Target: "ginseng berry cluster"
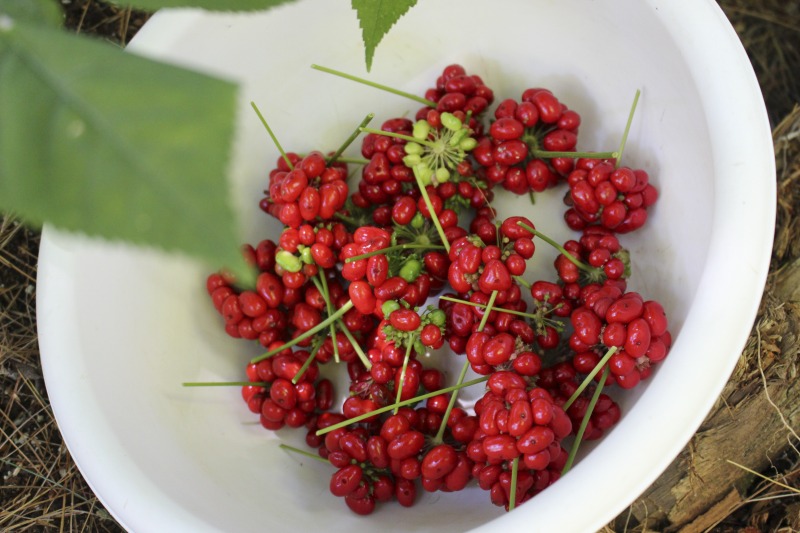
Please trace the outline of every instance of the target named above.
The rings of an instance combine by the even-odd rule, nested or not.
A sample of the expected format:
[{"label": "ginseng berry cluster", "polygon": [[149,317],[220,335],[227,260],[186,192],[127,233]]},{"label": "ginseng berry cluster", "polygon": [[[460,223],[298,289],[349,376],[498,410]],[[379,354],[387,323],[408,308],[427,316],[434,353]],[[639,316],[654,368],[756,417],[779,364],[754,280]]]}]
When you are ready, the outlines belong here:
[{"label": "ginseng berry cluster", "polygon": [[[413,507],[421,492],[455,492],[474,485],[486,491],[488,501],[510,510],[535,496],[569,470],[580,441],[601,438],[621,417],[616,397],[646,379],[670,351],[671,338],[663,305],[628,287],[632,263],[621,236],[642,227],[659,196],[646,171],[620,165],[622,146],[615,152],[577,152],[581,117],[548,89],[533,87],[500,102],[481,78],[458,65],[448,65],[422,97],[403,93],[422,105],[412,120],[401,116],[385,119],[380,128],[369,128],[371,113],[337,151],[328,151],[282,152],[266,175],[259,207],[283,226],[281,233],[243,247],[243,255],[257,272],[255,286],[242,286],[225,270],[209,275],[206,289],[228,335],[263,346],[263,354],[246,363],[241,397],[268,431],[302,430],[309,450],[296,450],[330,464],[329,492],[357,514],[369,514],[390,501]],[[531,195],[555,187],[564,187],[564,220],[575,236],[562,244],[539,232],[527,213],[501,214],[492,206],[495,194]],[[552,246],[559,250],[548,279],[532,279],[526,274],[539,246]],[[349,382],[348,390],[336,392],[322,365],[339,365]],[[474,408],[460,407],[457,396],[463,387],[482,388]],[[342,156],[349,143],[360,141],[360,158]],[[448,361],[457,361],[458,375],[447,375]]]}]

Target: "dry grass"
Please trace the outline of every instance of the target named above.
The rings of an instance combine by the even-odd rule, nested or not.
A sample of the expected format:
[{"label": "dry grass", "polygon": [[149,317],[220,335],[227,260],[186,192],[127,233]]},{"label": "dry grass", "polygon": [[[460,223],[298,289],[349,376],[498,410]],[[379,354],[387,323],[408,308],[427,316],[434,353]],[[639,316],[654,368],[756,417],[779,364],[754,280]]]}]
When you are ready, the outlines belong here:
[{"label": "dry grass", "polygon": [[122,530],[102,507],[79,474],[64,445],[47,400],[39,362],[35,318],[35,289],[38,235],[19,224],[11,217],[0,218],[0,389],[0,472],[3,476],[0,488],[0,531],[118,531]]},{"label": "dry grass", "polygon": [[66,15],[65,26],[78,33],[98,36],[112,43],[124,46],[135,34],[146,21],[149,15],[127,8],[120,8],[107,3],[89,0],[72,0],[66,1],[62,0]]},{"label": "dry grass", "polygon": [[[35,288],[38,234],[17,224],[12,217],[0,217],[0,475],[0,532],[121,531],[120,527],[103,508],[79,473],[63,443],[48,403],[40,368],[35,323]],[[800,204],[800,141],[800,110],[795,109],[800,102],[800,2],[783,0],[719,0],[741,37],[756,70],[776,133],[776,151],[779,167],[778,183],[779,191],[778,220],[773,258],[775,268],[800,256],[797,209]],[[774,464],[766,479],[756,477],[746,499],[712,530],[717,532],[800,531],[800,503],[795,492],[800,483],[797,453],[790,452]],[[123,47],[147,19],[145,14],[89,0],[63,0],[67,27],[74,31],[96,35]],[[773,302],[759,318],[762,324],[780,319],[768,309],[780,309],[780,302]],[[753,339],[752,346],[769,347],[769,328],[764,327],[765,338]],[[752,381],[752,371],[733,378]]]},{"label": "dry grass", "polygon": [[[796,212],[800,207],[800,99],[795,108],[777,126],[774,133],[774,139],[776,154],[776,165],[778,174],[777,195],[777,212],[775,242],[773,252],[773,260],[777,267],[783,266],[786,261],[800,256],[800,239],[798,239],[800,218]],[[796,68],[800,69],[800,62]]]},{"label": "dry grass", "polygon": [[800,101],[800,76],[797,71],[800,64],[800,2],[789,0],[718,0],[743,42],[759,79],[773,126],[777,125]]},{"label": "dry grass", "polygon": [[[19,224],[13,217],[0,215],[0,477],[0,532],[118,532],[123,530],[102,506],[78,471],[63,442],[48,402],[40,366],[35,318],[36,272],[39,234]],[[74,0],[64,4],[67,27],[73,31],[96,35],[122,47],[146,20],[146,15],[87,0]]]}]

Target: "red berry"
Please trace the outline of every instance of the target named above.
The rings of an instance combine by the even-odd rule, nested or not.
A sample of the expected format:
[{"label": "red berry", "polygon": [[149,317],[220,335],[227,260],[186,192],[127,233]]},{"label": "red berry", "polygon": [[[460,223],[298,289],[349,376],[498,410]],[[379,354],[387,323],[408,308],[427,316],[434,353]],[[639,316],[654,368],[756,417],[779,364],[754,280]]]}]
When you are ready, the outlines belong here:
[{"label": "red berry", "polygon": [[344,497],[356,490],[363,477],[363,472],[360,466],[353,464],[340,469],[331,477],[330,486],[330,491],[334,496]]},{"label": "red berry", "polygon": [[454,470],[458,462],[458,455],[452,446],[446,444],[442,444],[430,449],[421,462],[421,473],[423,477],[430,479],[439,479],[445,476]]},{"label": "red berry", "polygon": [[418,431],[410,430],[399,435],[393,439],[388,445],[387,452],[390,458],[400,460],[408,458],[413,456],[420,452],[425,442],[425,438],[423,434]]},{"label": "red berry", "polygon": [[419,315],[414,311],[410,309],[399,309],[392,312],[389,317],[391,325],[396,329],[402,331],[415,331],[420,326],[421,320]]},{"label": "red berry", "polygon": [[493,122],[490,128],[490,134],[495,140],[503,141],[515,139],[519,139],[524,132],[524,127],[522,123],[515,119],[510,117],[502,117]]},{"label": "red berry", "polygon": [[494,291],[504,291],[510,289],[512,284],[511,275],[503,262],[498,259],[491,259],[484,267],[483,272],[478,280],[478,284],[480,288],[484,293],[488,294]]},{"label": "red berry", "polygon": [[357,280],[351,283],[348,288],[348,294],[356,309],[361,313],[365,315],[371,314],[375,308],[376,300],[371,287],[366,281]]}]

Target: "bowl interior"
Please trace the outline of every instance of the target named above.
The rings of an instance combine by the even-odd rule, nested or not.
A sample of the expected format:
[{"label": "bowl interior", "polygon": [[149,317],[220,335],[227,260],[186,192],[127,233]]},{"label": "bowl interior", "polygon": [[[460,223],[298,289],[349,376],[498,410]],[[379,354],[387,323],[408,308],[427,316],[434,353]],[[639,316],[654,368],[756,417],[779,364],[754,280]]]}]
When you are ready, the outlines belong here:
[{"label": "bowl interior", "polygon": [[[46,231],[41,252],[39,321],[48,389],[64,436],[83,473],[113,514],[130,530],[254,531],[290,529],[298,531],[462,531],[480,526],[544,531],[596,529],[624,508],[671,460],[703,417],[692,404],[710,407],[738,352],[716,347],[721,373],[700,377],[696,396],[676,406],[666,396],[693,364],[697,339],[688,319],[711,297],[700,289],[709,276],[709,250],[715,250],[719,214],[730,209],[721,185],[719,147],[729,133],[712,121],[698,58],[687,57],[676,10],[637,0],[533,2],[509,0],[495,6],[474,0],[457,3],[430,0],[415,7],[395,26],[377,50],[373,72],[365,74],[358,22],[345,3],[308,0],[258,14],[238,15],[169,10],[156,15],[131,44],[131,51],[219,74],[241,82],[240,125],[232,166],[232,191],[247,243],[277,236],[281,228],[256,207],[277,153],[249,105],[256,102],[287,150],[335,149],[369,111],[377,114],[373,124],[416,111],[418,104],[309,69],[314,62],[421,94],[448,63],[460,63],[494,89],[497,98],[518,98],[526,87],[545,86],[582,117],[579,149],[616,150],[636,88],[642,91],[624,156],[624,164],[647,170],[661,195],[645,228],[620,239],[631,252],[633,267],[630,288],[664,304],[676,343],[664,365],[639,389],[620,397],[624,419],[570,474],[507,517],[477,487],[455,494],[426,494],[412,511],[389,504],[370,517],[356,517],[327,491],[331,467],[278,448],[281,442],[303,447],[303,430],[276,435],[263,429],[241,400],[238,388],[182,388],[180,382],[241,380],[246,361],[261,350],[226,336],[203,287],[211,268],[178,258]],[[499,193],[497,203],[501,215],[524,214],[559,242],[573,236],[563,222],[563,187],[538,196],[536,203]],[[707,38],[729,39],[732,32],[711,2],[698,2],[698,16],[707,23]],[[539,243],[527,279],[552,279],[553,250]],[[658,442],[642,432],[654,415],[672,409],[679,422],[664,421]],[[751,318],[761,288],[751,286],[739,320]],[[581,516],[567,516],[577,494],[584,494]],[[646,450],[640,459],[630,459],[626,442]],[[603,467],[616,475],[619,483],[605,483]],[[722,52],[735,55],[742,52],[730,44]],[[453,370],[461,364],[450,357],[445,366]],[[757,263],[756,282],[763,271],[763,257]],[[462,394],[468,403],[479,391]]]}]

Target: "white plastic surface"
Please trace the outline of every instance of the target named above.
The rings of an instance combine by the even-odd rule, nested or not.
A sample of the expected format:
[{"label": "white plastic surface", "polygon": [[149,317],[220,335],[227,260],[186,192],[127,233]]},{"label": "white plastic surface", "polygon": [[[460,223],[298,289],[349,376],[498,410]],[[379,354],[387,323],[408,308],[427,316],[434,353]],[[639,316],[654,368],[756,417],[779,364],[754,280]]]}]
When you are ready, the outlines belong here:
[{"label": "white plastic surface", "polygon": [[[41,244],[38,289],[40,347],[49,396],[65,440],[80,469],[110,512],[129,530],[137,532],[417,531],[594,532],[632,502],[666,467],[694,433],[730,375],[755,317],[769,262],[774,221],[774,167],[770,131],[758,86],[738,38],[714,1],[570,0],[505,0],[501,2],[425,0],[398,22],[378,49],[370,79],[421,94],[448,63],[460,63],[483,78],[499,98],[518,98],[526,87],[545,86],[583,117],[579,149],[615,150],[636,88],[642,91],[623,163],[647,170],[661,194],[645,229],[620,239],[631,251],[634,267],[630,287],[665,304],[675,342],[670,355],[645,384],[622,399],[624,419],[559,482],[508,515],[490,504],[488,494],[476,488],[459,493],[426,495],[412,510],[386,504],[370,517],[355,517],[327,488],[331,467],[279,450],[279,442],[302,443],[302,431],[279,437],[263,429],[242,402],[237,388],[182,389],[181,382],[241,380],[246,360],[260,350],[226,337],[204,290],[209,268],[187,260],[45,230]],[[315,63],[366,76],[357,20],[347,1],[305,0],[263,13],[234,16],[184,10],[159,12],[138,34],[129,51],[218,74],[241,82],[239,136],[232,165],[232,191],[248,243],[277,235],[279,228],[256,207],[267,173],[278,155],[248,104],[255,100],[285,147],[298,151],[335,149],[369,111],[377,114],[375,122],[417,110],[418,104],[309,69]],[[526,213],[542,230],[561,240],[569,235],[562,222],[561,189],[541,197],[533,210],[527,200],[500,195],[500,214]],[[548,277],[553,253],[540,243],[537,271]]]}]

